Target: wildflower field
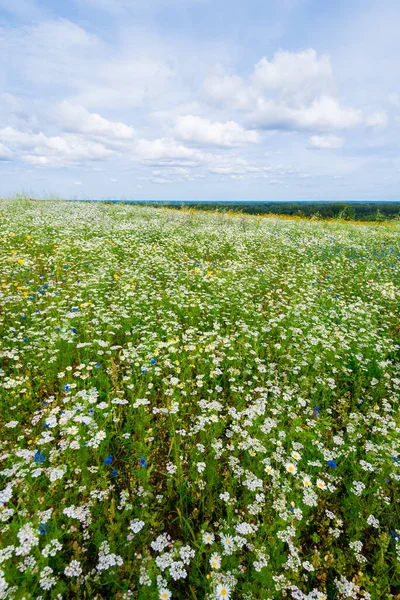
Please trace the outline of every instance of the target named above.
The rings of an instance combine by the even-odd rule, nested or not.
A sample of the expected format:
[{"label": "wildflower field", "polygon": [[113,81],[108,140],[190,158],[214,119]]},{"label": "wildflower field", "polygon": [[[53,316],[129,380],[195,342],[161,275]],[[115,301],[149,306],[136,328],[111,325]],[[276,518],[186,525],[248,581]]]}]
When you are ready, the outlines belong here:
[{"label": "wildflower field", "polygon": [[250,600],[352,598],[389,599],[400,595],[400,324],[400,226],[305,221],[169,210],[141,206],[0,200],[0,440],[0,598],[23,599],[225,599]]}]

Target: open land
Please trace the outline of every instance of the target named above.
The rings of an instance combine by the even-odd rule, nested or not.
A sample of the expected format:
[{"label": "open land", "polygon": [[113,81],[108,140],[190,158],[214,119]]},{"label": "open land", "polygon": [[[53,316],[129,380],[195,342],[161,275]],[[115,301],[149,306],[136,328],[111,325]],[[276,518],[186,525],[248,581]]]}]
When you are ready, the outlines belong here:
[{"label": "open land", "polygon": [[164,599],[173,598],[250,600],[352,598],[393,598],[400,593],[400,433],[399,408],[400,386],[400,223],[360,225],[331,221],[290,220],[139,206],[0,200],[0,401],[1,405],[0,522],[0,598]]}]

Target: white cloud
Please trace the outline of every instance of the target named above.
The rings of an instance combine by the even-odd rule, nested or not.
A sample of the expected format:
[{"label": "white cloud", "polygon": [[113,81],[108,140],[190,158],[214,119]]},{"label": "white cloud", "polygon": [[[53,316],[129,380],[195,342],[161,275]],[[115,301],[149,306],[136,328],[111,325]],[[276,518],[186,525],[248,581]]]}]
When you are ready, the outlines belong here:
[{"label": "white cloud", "polygon": [[89,161],[109,158],[115,153],[107,148],[101,143],[88,140],[80,136],[70,135],[48,137],[42,132],[37,134],[29,131],[20,131],[10,127],[0,129],[0,143],[3,143],[15,153],[16,158],[22,159],[31,164],[36,165],[60,166],[74,164]]},{"label": "white cloud", "polygon": [[98,110],[103,108],[138,107],[152,99],[158,98],[174,74],[166,51],[160,49],[161,42],[148,40],[147,44],[143,32],[134,31],[127,37],[114,43],[108,43],[80,26],[66,19],[43,21],[36,25],[17,28],[0,28],[0,53],[2,57],[3,75],[5,86],[17,79],[24,88],[28,85],[33,86],[44,98],[48,89],[54,90],[74,103]]},{"label": "white cloud", "polygon": [[139,140],[135,146],[134,153],[134,157],[138,160],[151,162],[180,163],[191,165],[206,163],[212,159],[212,155],[197,149],[189,148],[179,143],[172,139],[166,138],[160,138],[155,140],[147,140],[143,139]]},{"label": "white cloud", "polygon": [[271,173],[282,175],[287,175],[295,173],[297,171],[290,166],[279,164],[252,164],[247,160],[243,158],[234,156],[225,156],[221,157],[217,157],[209,164],[208,168],[209,172],[224,175],[228,175],[249,174],[254,177],[259,177],[268,178]]},{"label": "white cloud", "polygon": [[226,104],[238,108],[244,108],[247,106],[249,99],[249,94],[244,80],[239,75],[229,75],[219,74],[206,78],[203,86],[206,94],[209,98],[217,102]]},{"label": "white cloud", "polygon": [[272,101],[261,99],[253,113],[249,117],[249,121],[253,126],[257,126],[260,128],[283,129],[318,129],[322,130],[339,129],[345,129],[350,128],[362,122],[363,116],[360,110],[341,106],[336,98],[328,96],[323,96],[316,98],[308,107],[290,107],[283,104]]},{"label": "white cloud", "polygon": [[334,135],[322,136],[315,136],[317,135],[309,137],[309,148],[326,149],[337,149],[342,147],[344,143],[344,139]]},{"label": "white cloud", "polygon": [[212,122],[208,119],[197,116],[189,115],[177,117],[174,132],[175,136],[184,141],[208,145],[225,146],[234,146],[247,143],[257,143],[261,140],[258,133],[254,131],[247,131],[234,121],[220,122]]},{"label": "white cloud", "polygon": [[58,121],[61,128],[65,131],[87,134],[91,136],[113,140],[132,140],[135,135],[135,130],[131,127],[121,122],[116,122],[108,120],[95,113],[91,113],[82,106],[73,104],[67,101],[63,101],[55,110],[55,116]]},{"label": "white cloud", "polygon": [[150,180],[154,183],[161,184],[172,183],[172,180],[170,179],[163,178],[159,177],[155,177]]},{"label": "white cloud", "polygon": [[175,175],[184,177],[188,176],[190,172],[188,168],[180,167],[167,167],[169,168],[156,169],[152,171],[153,176],[154,175],[161,176],[166,176]]},{"label": "white cloud", "polygon": [[326,55],[318,57],[314,49],[299,52],[277,51],[270,62],[265,56],[255,65],[253,73],[247,81],[236,75],[217,74],[205,80],[204,89],[207,97],[228,108],[243,111],[246,115],[246,122],[249,127],[263,129],[314,129],[325,130],[350,128],[362,122],[364,118],[361,111],[351,107],[342,106],[335,94],[335,85],[330,60]]},{"label": "white cloud", "polygon": [[0,160],[7,160],[12,158],[12,153],[10,149],[4,145],[5,144],[0,143]]},{"label": "white cloud", "polygon": [[271,61],[264,57],[254,65],[253,72],[247,81],[237,75],[228,75],[220,72],[206,79],[204,83],[204,89],[207,96],[218,102],[223,102],[235,108],[247,110],[254,109],[257,104],[263,100],[282,102],[289,105],[304,105],[310,102],[320,95],[332,95],[335,91],[334,79],[329,57],[325,55],[318,57],[314,48],[299,52],[279,51],[275,52]]},{"label": "white cloud", "polygon": [[255,66],[251,82],[256,89],[270,91],[277,90],[280,96],[292,100],[309,100],[322,93],[326,93],[334,89],[333,75],[329,57],[325,55],[318,58],[315,49],[309,49],[297,53],[282,51],[275,52],[273,58],[270,62],[264,56]]},{"label": "white cloud", "polygon": [[370,126],[373,127],[386,127],[388,123],[388,118],[386,113],[382,111],[369,115],[366,119],[366,123]]}]

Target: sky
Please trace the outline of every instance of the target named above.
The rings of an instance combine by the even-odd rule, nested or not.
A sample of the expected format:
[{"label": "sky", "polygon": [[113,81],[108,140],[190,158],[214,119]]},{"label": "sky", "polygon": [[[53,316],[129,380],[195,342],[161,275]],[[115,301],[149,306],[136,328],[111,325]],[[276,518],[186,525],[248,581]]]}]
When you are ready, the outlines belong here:
[{"label": "sky", "polygon": [[19,193],[38,198],[56,196],[67,199],[232,200],[400,200],[400,81],[398,59],[400,52],[400,5],[398,0],[245,0],[83,0],[0,0],[0,197]]}]

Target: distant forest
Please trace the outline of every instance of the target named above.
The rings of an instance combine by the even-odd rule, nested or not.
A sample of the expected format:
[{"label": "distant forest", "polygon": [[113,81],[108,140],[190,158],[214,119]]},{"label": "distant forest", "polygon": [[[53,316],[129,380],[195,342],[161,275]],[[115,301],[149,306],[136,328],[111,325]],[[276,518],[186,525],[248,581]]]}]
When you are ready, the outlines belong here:
[{"label": "distant forest", "polygon": [[189,207],[201,210],[218,211],[222,212],[231,211],[257,215],[269,214],[330,219],[345,219],[363,221],[373,221],[400,220],[400,202],[330,202],[326,201],[315,202],[311,201],[303,202],[234,202],[188,201],[184,202],[174,201],[151,202],[147,201],[142,204],[157,206],[166,206],[172,208],[180,209]]}]

